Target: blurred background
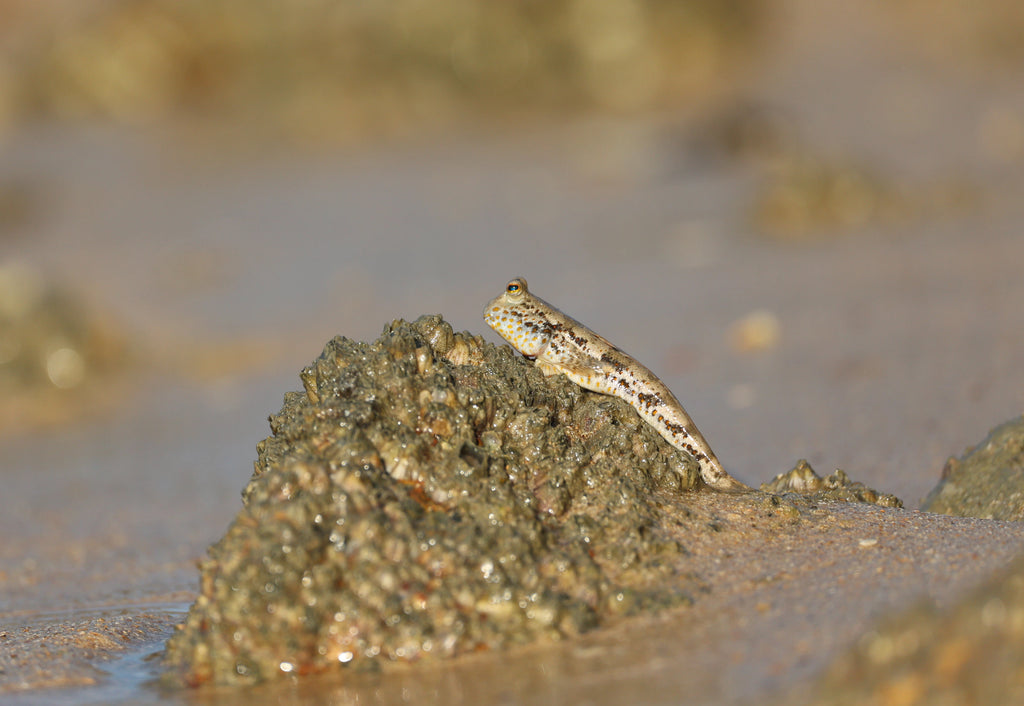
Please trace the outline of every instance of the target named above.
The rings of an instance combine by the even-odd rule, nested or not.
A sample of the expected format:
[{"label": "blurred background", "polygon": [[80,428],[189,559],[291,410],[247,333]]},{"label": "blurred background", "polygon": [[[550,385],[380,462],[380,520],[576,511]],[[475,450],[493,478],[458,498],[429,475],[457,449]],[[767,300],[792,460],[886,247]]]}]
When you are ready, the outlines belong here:
[{"label": "blurred background", "polygon": [[944,460],[1024,408],[1023,200],[1024,150],[1024,5],[1015,0],[603,0],[441,0],[257,2],[246,0],[0,0],[0,484],[0,618],[109,605],[192,599],[196,560],[234,516],[265,421],[330,336],[372,339],[390,319],[440,312],[457,328],[485,333],[479,310],[513,276],[643,360],[675,390],[729,469],[749,484],[766,481],[804,457],[825,474],[836,467],[915,506],[936,481]]}]

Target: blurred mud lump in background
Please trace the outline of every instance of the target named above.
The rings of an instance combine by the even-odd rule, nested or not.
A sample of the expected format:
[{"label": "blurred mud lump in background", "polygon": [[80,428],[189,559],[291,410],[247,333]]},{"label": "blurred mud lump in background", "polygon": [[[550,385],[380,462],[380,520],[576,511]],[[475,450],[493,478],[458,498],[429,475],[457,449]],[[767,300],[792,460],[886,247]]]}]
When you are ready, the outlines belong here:
[{"label": "blurred mud lump in background", "polygon": [[409,133],[444,125],[467,116],[588,109],[631,111],[670,106],[721,84],[724,73],[749,50],[759,30],[762,0],[633,0],[490,3],[477,0],[401,0],[389,3],[315,2],[299,11],[286,4],[256,4],[235,0],[148,0],[95,3],[74,10],[60,22],[31,21],[0,56],[0,116],[11,124],[42,116],[61,117],[101,116],[131,122],[177,112],[237,118],[235,128],[252,128],[257,120],[296,138],[345,142],[376,133]]},{"label": "blurred mud lump in background", "polygon": [[123,370],[127,357],[125,341],[108,320],[82,304],[80,297],[46,280],[42,273],[24,263],[0,263],[0,430],[9,433],[35,426],[62,422],[78,417],[87,409],[93,414],[111,400],[115,390],[110,384]]},{"label": "blurred mud lump in background", "polygon": [[[42,118],[109,118],[128,123],[176,114],[221,118],[233,131],[269,130],[302,140],[351,142],[375,134],[408,134],[447,125],[472,115],[508,118],[509,114],[598,109],[618,112],[670,108],[734,84],[735,68],[749,65],[771,33],[781,6],[766,0],[565,0],[492,3],[475,0],[399,0],[385,4],[316,0],[296,6],[228,0],[115,0],[108,2],[0,3],[0,130]],[[976,2],[906,0],[885,5],[883,21],[897,28],[902,45],[944,67],[952,60],[958,69],[991,71],[1016,65],[1024,54],[1024,8],[1015,0]]]}]

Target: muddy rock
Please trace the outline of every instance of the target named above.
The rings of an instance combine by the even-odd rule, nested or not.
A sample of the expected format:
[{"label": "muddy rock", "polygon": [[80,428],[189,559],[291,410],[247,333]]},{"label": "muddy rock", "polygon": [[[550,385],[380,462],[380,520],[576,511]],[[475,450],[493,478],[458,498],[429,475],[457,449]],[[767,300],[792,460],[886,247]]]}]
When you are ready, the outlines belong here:
[{"label": "muddy rock", "polygon": [[1019,417],[992,429],[987,437],[975,447],[968,449],[961,458],[950,458],[943,469],[940,482],[924,500],[921,510],[959,516],[1018,521],[1024,519],[1024,417]]},{"label": "muddy rock", "polygon": [[336,337],[301,375],[304,391],[286,393],[283,408],[269,419],[272,435],[258,445],[258,457],[238,516],[201,565],[200,594],[184,623],[168,643],[166,659],[188,684],[248,682],[278,676],[446,656],[578,634],[618,616],[687,603],[700,586],[677,568],[687,549],[681,540],[679,513],[666,513],[658,497],[675,497],[700,485],[697,469],[688,458],[668,445],[622,400],[585,391],[561,376],[547,378],[509,347],[496,347],[469,333],[456,333],[438,316],[425,316],[413,323],[395,321],[371,344]]},{"label": "muddy rock", "polygon": [[762,484],[760,489],[767,493],[780,494],[795,493],[812,500],[868,503],[890,508],[903,508],[902,500],[893,495],[879,492],[857,481],[852,481],[843,470],[837,469],[830,476],[823,478],[816,473],[806,460],[801,459],[793,469],[777,476],[770,482]]}]

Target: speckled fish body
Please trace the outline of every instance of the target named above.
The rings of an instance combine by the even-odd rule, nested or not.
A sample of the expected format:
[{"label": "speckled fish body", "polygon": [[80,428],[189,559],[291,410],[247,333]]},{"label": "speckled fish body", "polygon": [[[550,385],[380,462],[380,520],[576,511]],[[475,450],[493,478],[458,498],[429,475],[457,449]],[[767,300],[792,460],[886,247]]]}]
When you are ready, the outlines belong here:
[{"label": "speckled fish body", "polygon": [[709,487],[730,492],[745,491],[750,489],[729,475],[680,403],[666,386],[650,370],[590,329],[529,292],[525,279],[517,278],[507,284],[504,292],[489,303],[484,310],[484,321],[523,355],[532,359],[544,375],[564,374],[572,381],[588,390],[620,397],[634,407],[644,420],[657,430],[669,443],[693,457],[699,466],[702,479]]}]

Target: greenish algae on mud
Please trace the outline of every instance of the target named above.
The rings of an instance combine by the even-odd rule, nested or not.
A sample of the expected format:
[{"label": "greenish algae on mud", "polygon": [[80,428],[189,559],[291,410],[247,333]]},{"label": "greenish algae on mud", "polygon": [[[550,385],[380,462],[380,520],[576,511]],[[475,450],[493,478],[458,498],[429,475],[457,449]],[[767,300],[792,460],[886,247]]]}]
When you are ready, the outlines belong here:
[{"label": "greenish algae on mud", "polygon": [[716,554],[730,543],[747,543],[751,531],[767,537],[819,515],[814,496],[751,494],[715,497],[716,503],[694,503],[701,481],[692,460],[669,445],[622,400],[585,391],[562,376],[547,377],[507,346],[496,347],[469,333],[456,333],[438,316],[425,316],[413,323],[394,321],[373,344],[335,338],[302,374],[305,392],[287,392],[282,410],[270,418],[273,435],[259,444],[254,474],[243,494],[243,509],[201,566],[200,594],[183,625],[167,643],[166,661],[186,683],[238,683],[343,668],[374,668],[386,662],[435,658],[575,635],[623,616],[684,605],[709,588],[690,559]]},{"label": "greenish algae on mud", "polygon": [[950,457],[943,470],[940,482],[924,500],[921,509],[925,511],[967,517],[1017,521],[1024,520],[1024,417],[1019,417],[995,427],[982,442],[965,452],[961,459]]}]

